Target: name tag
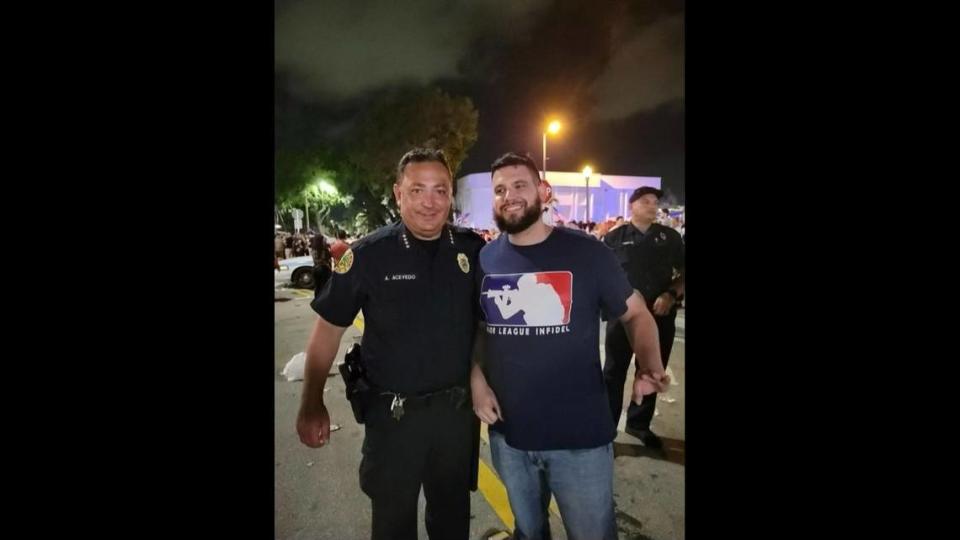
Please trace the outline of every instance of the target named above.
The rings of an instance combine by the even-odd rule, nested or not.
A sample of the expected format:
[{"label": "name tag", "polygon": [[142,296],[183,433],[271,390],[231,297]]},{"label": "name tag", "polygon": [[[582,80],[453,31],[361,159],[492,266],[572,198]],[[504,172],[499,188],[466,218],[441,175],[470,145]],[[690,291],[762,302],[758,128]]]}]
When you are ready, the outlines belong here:
[{"label": "name tag", "polygon": [[389,275],[385,276],[384,281],[392,281],[411,280],[415,280],[417,275],[411,274],[395,274],[393,275]]}]

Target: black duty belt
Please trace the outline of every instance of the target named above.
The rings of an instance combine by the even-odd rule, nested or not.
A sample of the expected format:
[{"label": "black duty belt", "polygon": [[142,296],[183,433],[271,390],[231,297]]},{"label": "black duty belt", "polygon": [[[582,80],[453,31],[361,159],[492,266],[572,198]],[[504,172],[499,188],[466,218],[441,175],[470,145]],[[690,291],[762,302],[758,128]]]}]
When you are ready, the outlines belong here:
[{"label": "black duty belt", "polygon": [[389,391],[378,391],[376,397],[380,399],[391,398],[390,410],[394,419],[400,420],[406,411],[426,408],[432,403],[448,403],[458,410],[467,402],[468,394],[466,387],[454,386],[448,388],[411,396]]}]

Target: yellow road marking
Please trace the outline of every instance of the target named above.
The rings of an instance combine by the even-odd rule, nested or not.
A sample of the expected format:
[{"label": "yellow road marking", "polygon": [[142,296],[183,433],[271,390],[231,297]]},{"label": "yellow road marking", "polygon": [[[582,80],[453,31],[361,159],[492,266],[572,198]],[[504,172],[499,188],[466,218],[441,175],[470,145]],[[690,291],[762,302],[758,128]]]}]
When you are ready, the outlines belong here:
[{"label": "yellow road marking", "polygon": [[509,502],[505,486],[501,483],[492,470],[482,459],[479,463],[478,487],[487,501],[501,520],[507,527],[512,532],[516,524],[514,517],[510,509]]},{"label": "yellow road marking", "polygon": [[360,332],[364,332],[364,320],[362,310],[356,317],[353,324]]}]

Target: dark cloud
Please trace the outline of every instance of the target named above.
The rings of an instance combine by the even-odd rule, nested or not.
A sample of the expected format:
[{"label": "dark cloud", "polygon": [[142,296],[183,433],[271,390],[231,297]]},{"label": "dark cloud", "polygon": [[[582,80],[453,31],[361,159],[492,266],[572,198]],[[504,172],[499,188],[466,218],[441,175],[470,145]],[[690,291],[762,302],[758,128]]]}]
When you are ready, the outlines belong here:
[{"label": "dark cloud", "polygon": [[404,83],[428,84],[438,79],[459,76],[461,61],[475,39],[491,35],[505,40],[531,23],[537,11],[549,4],[549,0],[501,1],[396,0],[342,1],[301,0],[277,5],[275,24],[275,61],[277,70],[290,73],[298,83],[292,91],[306,98],[336,100],[391,84]]},{"label": "dark cloud", "polygon": [[332,102],[348,100],[376,89],[399,84],[435,84],[439,81],[468,81],[480,88],[510,94],[510,100],[538,109],[542,115],[561,110],[572,116],[601,119],[623,118],[682,97],[683,35],[682,2],[632,2],[597,0],[592,2],[536,0],[502,2],[498,0],[413,0],[402,2],[387,0],[356,1],[290,0],[277,4],[275,58],[277,72],[284,74],[287,91],[305,100]]},{"label": "dark cloud", "polygon": [[593,96],[597,101],[596,117],[600,119],[624,118],[636,112],[649,110],[678,99],[683,99],[683,15],[679,14],[664,17],[645,27],[634,31],[630,37],[617,47],[605,71],[594,83],[592,88]]}]

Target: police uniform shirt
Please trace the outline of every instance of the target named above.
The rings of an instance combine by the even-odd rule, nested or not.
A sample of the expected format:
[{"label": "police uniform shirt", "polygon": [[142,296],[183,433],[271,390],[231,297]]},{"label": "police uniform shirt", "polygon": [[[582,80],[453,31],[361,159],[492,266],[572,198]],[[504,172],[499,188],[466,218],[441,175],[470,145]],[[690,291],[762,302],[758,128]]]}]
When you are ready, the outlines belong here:
[{"label": "police uniform shirt", "polygon": [[672,283],[674,270],[684,271],[684,243],[679,233],[673,229],[656,223],[652,224],[645,234],[631,223],[627,222],[622,226],[609,232],[602,241],[614,251],[632,286],[641,293],[650,306],[657,297],[666,292]]},{"label": "police uniform shirt", "polygon": [[377,230],[360,240],[340,258],[329,281],[322,292],[310,306],[327,321],[341,327],[350,326],[359,311],[363,310],[364,326],[362,341],[363,356],[370,382],[380,389],[412,395],[468,384],[473,339],[476,328],[476,302],[474,274],[483,240],[470,230],[446,225],[437,243],[418,241],[401,222]]}]

